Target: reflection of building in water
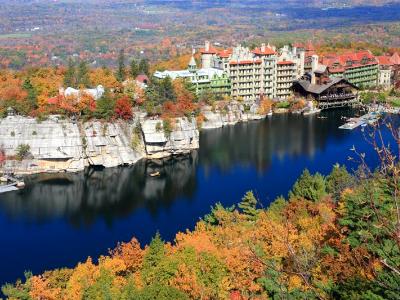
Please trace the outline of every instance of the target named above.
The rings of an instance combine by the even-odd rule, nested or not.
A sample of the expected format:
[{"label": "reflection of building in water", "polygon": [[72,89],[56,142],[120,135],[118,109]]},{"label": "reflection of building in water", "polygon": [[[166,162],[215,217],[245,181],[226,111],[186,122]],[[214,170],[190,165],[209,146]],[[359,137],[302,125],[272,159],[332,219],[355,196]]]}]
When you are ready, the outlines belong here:
[{"label": "reflection of building in water", "polygon": [[319,119],[315,116],[306,117],[288,114],[278,115],[274,115],[272,119],[269,119],[263,122],[255,122],[245,123],[210,131],[205,131],[201,133],[200,142],[201,140],[200,151],[201,163],[204,167],[216,165],[223,169],[229,169],[234,166],[241,165],[245,166],[254,165],[258,170],[262,171],[268,168],[273,159],[282,159],[286,156],[292,157],[301,156],[313,157],[316,151],[324,147],[328,136],[333,136],[339,138],[337,126],[338,128],[340,120],[340,115],[345,114],[345,111],[339,110],[334,111],[327,111],[327,119]]},{"label": "reflection of building in water", "polygon": [[[114,217],[128,215],[138,208],[145,207],[154,215],[158,210],[171,205],[175,199],[181,196],[190,199],[196,189],[195,172],[198,160],[196,151],[192,154],[167,160],[161,160],[157,164],[143,160],[131,167],[125,167],[105,169],[101,171],[96,171],[92,169],[79,173],[43,174],[32,176],[26,181],[27,186],[24,190],[14,193],[3,194],[0,203],[0,210],[12,217],[27,216],[32,222],[43,221],[55,218],[64,217],[69,218],[71,222],[78,226],[83,223],[91,223],[101,217],[111,224]],[[155,171],[159,171],[161,175],[155,179],[148,175]]]}]

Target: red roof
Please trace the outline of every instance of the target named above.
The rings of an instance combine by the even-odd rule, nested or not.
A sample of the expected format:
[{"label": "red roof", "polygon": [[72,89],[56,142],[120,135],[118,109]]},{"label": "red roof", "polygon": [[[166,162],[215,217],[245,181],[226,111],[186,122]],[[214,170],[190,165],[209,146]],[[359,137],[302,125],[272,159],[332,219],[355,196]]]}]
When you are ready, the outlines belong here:
[{"label": "red roof", "polygon": [[149,80],[148,76],[147,76],[143,74],[139,75],[138,75],[135,80],[138,82],[146,84],[150,81]]},{"label": "red roof", "polygon": [[200,53],[203,54],[217,54],[218,52],[218,50],[210,46],[208,51],[205,50],[205,48],[200,49]]},{"label": "red roof", "polygon": [[[326,55],[321,59],[321,63],[329,67],[330,72],[335,69],[344,69],[355,68],[364,66],[369,65],[376,65],[378,62],[374,55],[370,51],[366,50],[365,51],[361,51],[339,55],[334,54],[330,54]],[[349,61],[352,64],[348,64]]]},{"label": "red roof", "polygon": [[253,61],[249,60],[244,60],[246,61],[232,61],[229,63],[230,65],[245,64],[261,64],[262,62],[261,60],[257,60]]},{"label": "red roof", "polygon": [[396,52],[395,52],[390,59],[392,63],[392,64],[396,65],[400,65],[400,57],[398,53]]},{"label": "red roof", "polygon": [[232,53],[233,52],[232,49],[223,49],[225,50],[221,50],[218,54],[221,58],[229,58],[229,57]]},{"label": "red roof", "polygon": [[291,61],[290,61],[281,61],[276,64],[281,65],[291,65],[295,63]]},{"label": "red roof", "polygon": [[59,99],[58,100],[58,96],[54,96],[56,97],[52,97],[47,100],[47,103],[50,104],[54,105],[57,104]]},{"label": "red roof", "polygon": [[272,49],[268,47],[265,47],[264,51],[262,51],[262,48],[255,48],[252,52],[257,55],[274,55],[276,52]]},{"label": "red roof", "polygon": [[378,56],[376,57],[377,59],[379,64],[382,65],[392,65],[391,58],[390,56]]}]

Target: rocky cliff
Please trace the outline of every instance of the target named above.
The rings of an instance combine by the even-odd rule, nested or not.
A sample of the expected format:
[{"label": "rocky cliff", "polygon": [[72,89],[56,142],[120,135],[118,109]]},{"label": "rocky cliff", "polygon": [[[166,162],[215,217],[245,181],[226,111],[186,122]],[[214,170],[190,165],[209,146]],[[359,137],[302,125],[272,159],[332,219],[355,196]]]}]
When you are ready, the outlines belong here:
[{"label": "rocky cliff", "polygon": [[[8,158],[2,169],[22,174],[28,174],[44,172],[71,172],[80,171],[91,165],[95,166],[112,167],[128,164],[133,164],[143,158],[158,159],[174,155],[185,154],[199,148],[199,131],[195,119],[190,120],[185,117],[166,120],[146,118],[144,115],[138,114],[137,118],[132,122],[122,121],[106,122],[96,121],[80,122],[64,119],[58,116],[52,116],[47,120],[40,122],[32,118],[17,116],[9,116],[0,120],[0,148],[4,149]],[[230,102],[226,105],[217,107],[206,106],[201,110],[205,120],[202,124],[202,129],[216,128],[250,120],[263,119],[265,115],[260,114],[259,106],[255,103],[248,104],[236,102]],[[15,159],[20,145],[29,145],[29,155],[22,161]]]},{"label": "rocky cliff", "polygon": [[[111,167],[127,164],[132,164],[145,157],[150,158],[160,158],[178,154],[187,153],[199,147],[199,134],[195,121],[189,121],[185,118],[174,119],[171,130],[167,132],[163,127],[164,123],[162,120],[152,120],[142,119],[135,122],[116,121],[112,122],[89,121],[84,123],[61,119],[60,117],[52,116],[47,121],[39,122],[32,118],[16,116],[10,116],[0,120],[0,147],[4,149],[6,154],[9,158],[3,168],[18,173],[59,172],[66,171],[70,172],[79,171],[90,165],[96,166]],[[17,149],[19,145],[29,145],[30,150],[29,156],[21,162],[12,158],[17,155]]]},{"label": "rocky cliff", "polygon": [[199,132],[196,123],[194,119],[190,121],[186,118],[177,118],[166,122],[158,119],[152,120],[146,120],[140,123],[146,147],[147,158],[161,158],[178,154],[184,154],[199,148]]},{"label": "rocky cliff", "polygon": [[205,118],[205,119],[202,125],[202,129],[209,129],[218,128],[229,125],[233,125],[239,122],[245,122],[251,120],[257,120],[265,118],[267,116],[264,114],[260,114],[260,107],[257,103],[253,102],[247,103],[242,103],[233,101],[223,106],[217,107],[207,106],[203,107],[202,112]]}]

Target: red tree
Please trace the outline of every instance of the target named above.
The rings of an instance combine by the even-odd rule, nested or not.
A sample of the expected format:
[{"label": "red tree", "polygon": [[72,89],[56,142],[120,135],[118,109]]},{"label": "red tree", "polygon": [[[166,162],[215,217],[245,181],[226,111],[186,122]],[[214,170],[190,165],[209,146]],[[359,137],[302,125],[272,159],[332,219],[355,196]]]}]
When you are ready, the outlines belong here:
[{"label": "red tree", "polygon": [[115,110],[115,115],[119,118],[121,118],[125,120],[131,119],[133,115],[131,102],[129,98],[130,97],[125,96],[121,98],[120,98],[116,101]]}]

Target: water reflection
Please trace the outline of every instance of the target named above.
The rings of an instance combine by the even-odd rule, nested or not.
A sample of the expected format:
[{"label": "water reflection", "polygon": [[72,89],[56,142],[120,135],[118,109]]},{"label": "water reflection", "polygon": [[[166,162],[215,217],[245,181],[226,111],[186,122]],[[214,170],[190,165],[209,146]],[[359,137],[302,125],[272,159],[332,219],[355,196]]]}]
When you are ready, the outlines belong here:
[{"label": "water reflection", "polygon": [[271,164],[273,159],[277,158],[283,160],[285,156],[294,157],[304,156],[313,157],[316,151],[324,148],[328,138],[340,139],[345,136],[344,132],[337,129],[343,122],[340,117],[354,114],[354,111],[344,110],[332,110],[323,113],[319,116],[314,116],[304,117],[300,115],[275,115],[271,118],[263,122],[251,122],[204,132],[201,135],[201,145],[200,149],[201,165],[207,169],[212,166],[217,166],[223,170],[227,170],[238,163],[244,166],[255,166],[259,172],[264,172]]},{"label": "water reflection", "polygon": [[[131,167],[124,167],[99,170],[89,169],[84,172],[73,174],[44,174],[32,176],[26,180],[27,186],[24,190],[15,193],[1,194],[0,209],[13,219],[22,218],[27,219],[32,222],[44,222],[53,218],[65,217],[76,226],[92,224],[98,217],[103,218],[110,226],[114,219],[123,216],[129,215],[134,211],[140,208],[145,208],[153,215],[169,207],[177,197],[182,197],[191,200],[196,189],[196,180],[195,175],[198,158],[197,152],[193,152],[189,155],[151,162],[143,160]],[[148,175],[156,171],[160,172],[160,177],[152,177]]]}]

